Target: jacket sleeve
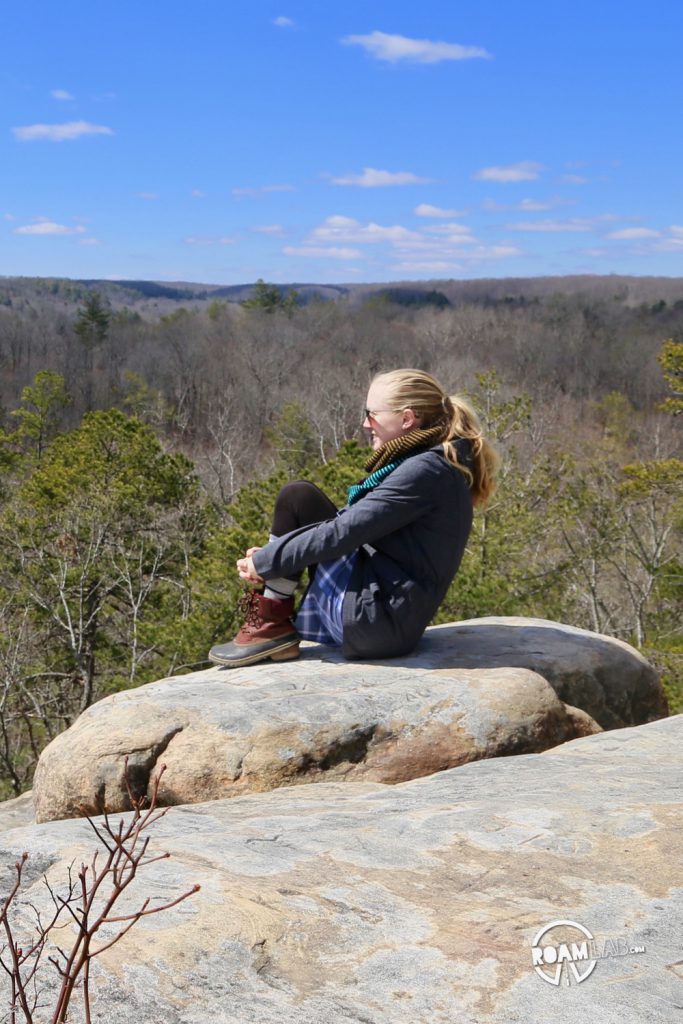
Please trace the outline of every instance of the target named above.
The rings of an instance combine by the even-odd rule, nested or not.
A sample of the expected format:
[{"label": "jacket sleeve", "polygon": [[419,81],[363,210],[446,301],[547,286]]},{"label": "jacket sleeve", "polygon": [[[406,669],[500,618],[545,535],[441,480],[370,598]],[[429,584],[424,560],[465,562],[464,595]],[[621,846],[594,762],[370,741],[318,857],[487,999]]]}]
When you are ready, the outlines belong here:
[{"label": "jacket sleeve", "polygon": [[253,561],[257,572],[265,579],[295,575],[309,565],[339,557],[386,536],[418,519],[430,510],[439,499],[441,464],[450,471],[455,472],[438,454],[425,453],[405,461],[374,489],[334,519],[287,534],[268,544],[254,554]]}]

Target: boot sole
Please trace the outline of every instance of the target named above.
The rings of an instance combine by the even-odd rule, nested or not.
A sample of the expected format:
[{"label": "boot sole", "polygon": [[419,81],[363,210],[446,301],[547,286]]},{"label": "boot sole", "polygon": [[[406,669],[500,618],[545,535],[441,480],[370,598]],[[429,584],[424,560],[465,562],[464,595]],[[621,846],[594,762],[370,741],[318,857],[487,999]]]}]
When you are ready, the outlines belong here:
[{"label": "boot sole", "polygon": [[300,653],[299,647],[300,639],[291,640],[277,648],[266,651],[256,652],[235,658],[217,656],[213,652],[209,652],[209,661],[224,667],[241,667],[267,660],[278,661],[294,660],[299,657]]}]

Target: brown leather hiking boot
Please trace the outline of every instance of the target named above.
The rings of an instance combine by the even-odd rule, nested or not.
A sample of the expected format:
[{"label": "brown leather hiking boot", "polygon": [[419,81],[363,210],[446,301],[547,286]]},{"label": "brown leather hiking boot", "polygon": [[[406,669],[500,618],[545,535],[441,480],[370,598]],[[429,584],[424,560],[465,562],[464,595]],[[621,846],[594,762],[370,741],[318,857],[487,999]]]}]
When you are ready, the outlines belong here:
[{"label": "brown leather hiking boot", "polygon": [[224,667],[240,667],[270,658],[276,662],[298,658],[300,638],[291,619],[294,612],[294,598],[279,600],[267,598],[257,591],[251,590],[246,592],[240,602],[240,610],[245,613],[245,623],[230,643],[214,646],[209,653],[209,660]]}]

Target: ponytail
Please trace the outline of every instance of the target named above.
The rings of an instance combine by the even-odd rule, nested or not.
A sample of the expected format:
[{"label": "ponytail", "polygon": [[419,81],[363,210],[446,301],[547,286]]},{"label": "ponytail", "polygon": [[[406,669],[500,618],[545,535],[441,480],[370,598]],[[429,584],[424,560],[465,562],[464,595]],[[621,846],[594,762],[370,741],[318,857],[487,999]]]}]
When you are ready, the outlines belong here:
[{"label": "ponytail", "polygon": [[[443,396],[442,406],[448,422],[448,438],[443,443],[444,454],[449,462],[464,473],[468,480],[474,506],[486,506],[496,487],[496,476],[500,463],[500,457],[495,449],[483,436],[479,420],[473,408],[460,395]],[[461,438],[469,440],[471,448],[471,468],[459,461],[455,442]]]}]

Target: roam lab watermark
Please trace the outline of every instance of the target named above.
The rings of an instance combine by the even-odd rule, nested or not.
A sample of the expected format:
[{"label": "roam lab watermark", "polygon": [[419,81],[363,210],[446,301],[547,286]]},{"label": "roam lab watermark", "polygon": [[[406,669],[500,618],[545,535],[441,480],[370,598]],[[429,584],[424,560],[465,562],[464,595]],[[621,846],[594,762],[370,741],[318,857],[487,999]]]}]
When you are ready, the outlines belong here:
[{"label": "roam lab watermark", "polygon": [[587,928],[576,922],[568,920],[555,920],[538,931],[532,942],[532,964],[538,976],[550,984],[559,986],[564,978],[565,985],[583,982],[592,974],[599,960],[644,953],[646,947],[621,937],[611,939],[597,940]]}]

